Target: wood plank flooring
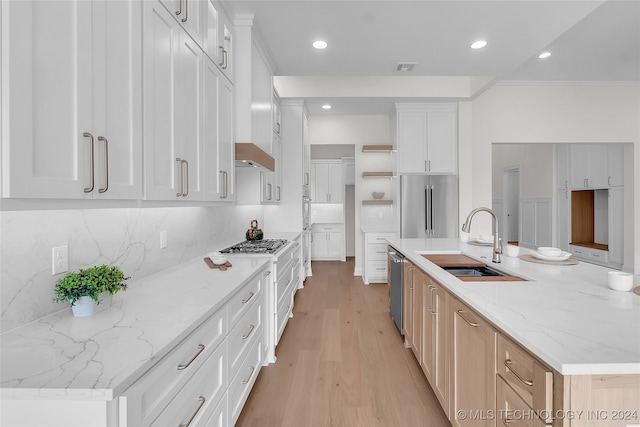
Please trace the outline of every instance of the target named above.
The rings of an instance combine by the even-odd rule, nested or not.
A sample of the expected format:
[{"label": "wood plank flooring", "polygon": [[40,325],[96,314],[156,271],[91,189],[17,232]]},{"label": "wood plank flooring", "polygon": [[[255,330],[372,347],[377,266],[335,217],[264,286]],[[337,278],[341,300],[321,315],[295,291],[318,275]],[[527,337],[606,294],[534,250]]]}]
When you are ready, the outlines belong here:
[{"label": "wood plank flooring", "polygon": [[354,265],[352,259],[345,262],[313,262],[313,274],[295,296],[294,317],[290,319],[276,350],[277,362],[262,369],[236,426],[395,426],[417,426],[438,427],[450,425],[411,351],[406,349],[389,313],[388,288],[386,284],[363,285],[361,277],[353,277]]}]

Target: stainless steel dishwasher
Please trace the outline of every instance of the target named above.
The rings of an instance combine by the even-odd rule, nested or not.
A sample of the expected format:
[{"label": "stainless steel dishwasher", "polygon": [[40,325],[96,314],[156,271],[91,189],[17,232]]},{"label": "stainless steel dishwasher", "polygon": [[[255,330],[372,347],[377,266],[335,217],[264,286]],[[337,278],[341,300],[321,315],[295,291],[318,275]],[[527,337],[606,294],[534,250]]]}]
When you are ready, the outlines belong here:
[{"label": "stainless steel dishwasher", "polygon": [[403,334],[403,284],[404,256],[391,246],[388,246],[387,252],[389,263],[389,275],[390,297],[390,313],[400,333]]}]

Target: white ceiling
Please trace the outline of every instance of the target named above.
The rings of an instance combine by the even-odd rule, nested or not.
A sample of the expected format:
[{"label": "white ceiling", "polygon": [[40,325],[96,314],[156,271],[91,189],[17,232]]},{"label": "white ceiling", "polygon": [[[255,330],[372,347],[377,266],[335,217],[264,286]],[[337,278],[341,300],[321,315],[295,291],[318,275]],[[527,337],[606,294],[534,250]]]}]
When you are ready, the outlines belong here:
[{"label": "white ceiling", "polygon": [[[640,81],[640,0],[587,1],[583,0],[472,0],[468,1],[448,0],[356,0],[352,1],[272,0],[226,0],[225,6],[237,15],[253,15],[255,29],[274,63],[276,76],[489,76],[496,80],[619,82]],[[306,100],[309,114],[377,114],[390,112],[395,98],[315,98]],[[396,71],[396,62],[418,62],[413,71],[404,74]],[[489,46],[480,50],[471,50],[468,44],[477,39],[487,39]],[[315,39],[323,39],[330,45],[324,50],[316,50],[310,46]],[[545,60],[537,60],[537,54],[548,49],[553,55]],[[318,108],[326,101],[334,107],[328,112]]]}]

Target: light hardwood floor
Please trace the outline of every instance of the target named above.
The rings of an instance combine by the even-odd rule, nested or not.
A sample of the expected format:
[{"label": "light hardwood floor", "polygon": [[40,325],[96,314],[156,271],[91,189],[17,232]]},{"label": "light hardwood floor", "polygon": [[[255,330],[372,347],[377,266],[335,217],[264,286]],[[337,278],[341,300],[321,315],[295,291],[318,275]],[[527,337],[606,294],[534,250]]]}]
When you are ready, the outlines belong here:
[{"label": "light hardwood floor", "polygon": [[388,288],[386,284],[363,285],[361,277],[353,277],[353,260],[345,262],[313,262],[313,276],[306,280],[304,288],[295,295],[294,316],[289,322],[276,350],[277,362],[262,369],[236,425],[241,426],[428,426],[438,427],[450,425],[411,351],[403,347],[403,341],[389,314]]}]

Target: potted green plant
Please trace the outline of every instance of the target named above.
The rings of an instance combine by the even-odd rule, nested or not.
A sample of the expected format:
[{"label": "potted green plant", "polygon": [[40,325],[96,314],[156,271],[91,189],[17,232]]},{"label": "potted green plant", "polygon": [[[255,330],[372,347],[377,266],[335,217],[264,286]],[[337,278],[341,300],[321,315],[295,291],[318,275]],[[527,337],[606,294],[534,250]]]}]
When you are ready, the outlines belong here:
[{"label": "potted green plant", "polygon": [[[57,282],[54,290],[56,297],[54,300],[58,302],[70,302],[74,316],[79,317],[88,316],[110,306],[111,296],[121,290],[126,290],[127,286],[126,281],[128,279],[118,267],[114,266],[100,265],[69,273],[63,278]],[[99,309],[98,305],[103,305]]]}]

